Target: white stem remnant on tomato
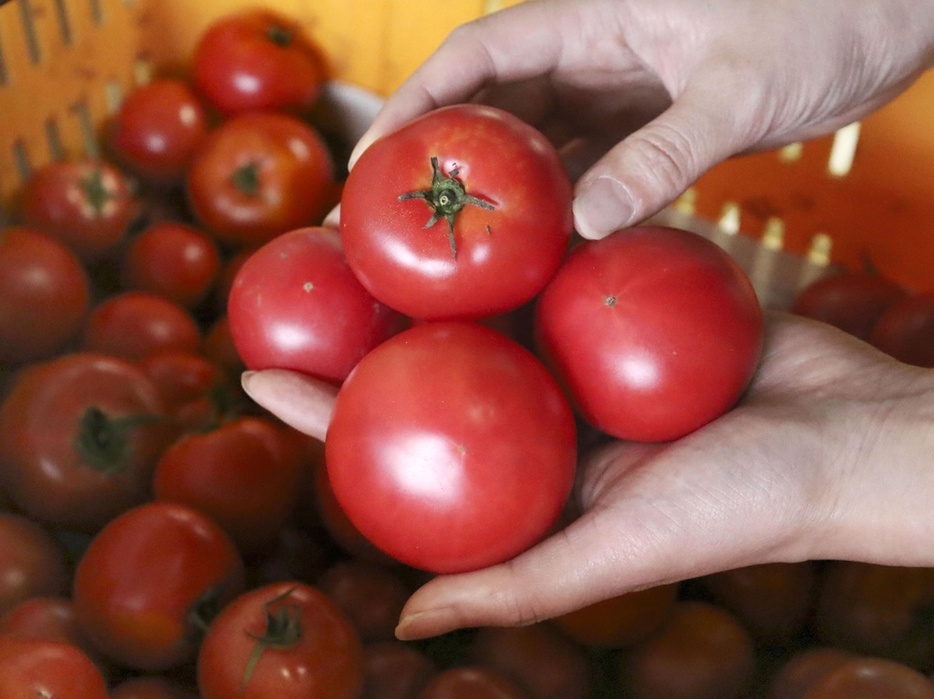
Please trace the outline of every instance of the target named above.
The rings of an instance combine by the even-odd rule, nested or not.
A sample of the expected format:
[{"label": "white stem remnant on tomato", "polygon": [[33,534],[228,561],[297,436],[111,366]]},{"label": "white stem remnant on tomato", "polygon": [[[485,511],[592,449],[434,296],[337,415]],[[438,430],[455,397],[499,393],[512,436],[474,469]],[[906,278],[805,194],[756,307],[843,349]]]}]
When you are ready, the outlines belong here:
[{"label": "white stem remnant on tomato", "polygon": [[431,216],[423,228],[432,228],[442,217],[448,222],[448,234],[452,255],[456,261],[457,251],[454,233],[455,216],[468,204],[492,211],[496,208],[490,203],[467,193],[463,183],[457,179],[458,169],[453,169],[449,175],[445,175],[441,170],[437,156],[431,156],[430,161],[432,169],[432,181],[429,189],[410,192],[399,195],[398,200],[423,199],[432,211]]}]

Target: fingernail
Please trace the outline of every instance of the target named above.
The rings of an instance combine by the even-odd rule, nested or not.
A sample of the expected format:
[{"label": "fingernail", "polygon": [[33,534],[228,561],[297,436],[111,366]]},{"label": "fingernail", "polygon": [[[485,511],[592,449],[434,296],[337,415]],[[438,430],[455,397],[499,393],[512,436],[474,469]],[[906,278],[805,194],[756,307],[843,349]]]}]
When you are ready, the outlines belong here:
[{"label": "fingernail", "polygon": [[584,187],[573,202],[573,210],[576,227],[581,236],[590,239],[602,238],[619,229],[630,224],[634,211],[630,195],[618,181],[609,177],[599,177]]},{"label": "fingernail", "polygon": [[253,381],[253,379],[257,372],[253,370],[248,370],[241,373],[240,382],[241,380],[241,386],[245,392],[249,395],[250,393],[250,385]]},{"label": "fingernail", "polygon": [[[425,622],[443,615],[436,611],[427,611],[425,612],[417,612],[406,615],[401,618],[395,629],[395,635],[398,640],[405,641],[419,640],[434,635],[431,631],[424,628]],[[421,625],[422,633],[418,632]]]}]

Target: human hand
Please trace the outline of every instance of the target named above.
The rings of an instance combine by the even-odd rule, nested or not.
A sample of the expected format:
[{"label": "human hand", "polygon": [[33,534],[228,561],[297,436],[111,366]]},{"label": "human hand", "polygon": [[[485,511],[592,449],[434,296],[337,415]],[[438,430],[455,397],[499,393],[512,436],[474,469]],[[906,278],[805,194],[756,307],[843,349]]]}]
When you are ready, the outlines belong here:
[{"label": "human hand", "polygon": [[739,152],[774,147],[828,133],[869,113],[897,95],[934,62],[934,4],[927,0],[785,0],[773,3],[756,0],[531,0],[459,27],[389,99],[353,153],[351,164],[374,139],[443,104],[476,100],[506,108],[543,131],[560,148],[576,185],[575,225],[581,236],[596,238],[642,220],[670,203],[711,166]]},{"label": "human hand", "polygon": [[[554,616],[628,591],[758,563],[834,558],[898,565],[934,565],[929,543],[934,522],[929,505],[934,483],[929,457],[934,450],[934,373],[890,360],[875,349],[827,325],[776,312],[768,314],[766,348],[755,379],[741,403],[727,414],[683,439],[667,444],[611,443],[583,459],[577,493],[580,516],[562,530],[509,562],[474,572],[437,577],[417,591],[406,605],[397,633],[402,638],[419,638],[470,626],[523,624]],[[324,439],[336,389],[291,372],[273,370],[249,375],[244,386],[252,397],[296,428]]]}]

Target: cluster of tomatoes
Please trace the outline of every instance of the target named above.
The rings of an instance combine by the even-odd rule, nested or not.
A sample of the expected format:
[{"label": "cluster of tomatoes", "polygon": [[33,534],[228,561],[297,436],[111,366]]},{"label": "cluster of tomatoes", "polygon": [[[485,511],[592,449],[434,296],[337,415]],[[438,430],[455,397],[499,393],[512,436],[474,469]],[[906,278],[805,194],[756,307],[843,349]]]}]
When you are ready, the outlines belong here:
[{"label": "cluster of tomatoes", "polygon": [[[469,570],[511,558],[544,536],[566,517],[578,447],[595,434],[655,442],[685,435],[731,408],[753,374],[762,342],[762,314],[747,279],[731,259],[708,241],[671,228],[641,227],[592,243],[572,239],[569,180],[543,135],[500,110],[468,105],[433,112],[372,145],[341,183],[338,150],[313,112],[328,70],[322,53],[287,16],[254,10],[219,19],[200,39],[189,77],[162,77],[131,92],[103,133],[108,159],[54,162],[34,170],[18,198],[18,223],[0,232],[0,689],[25,695],[154,699],[250,697],[583,699],[602,696],[794,699],[821,673],[838,677],[821,698],[848,696],[846,678],[870,671],[910,685],[930,669],[929,572],[839,563],[758,566],[627,594],[531,627],[475,629],[417,643],[394,640],[394,628],[407,597],[431,573]],[[337,396],[325,446],[250,403],[238,385],[242,369],[293,369],[333,386]],[[324,215],[340,201],[340,230],[321,226]]]}]

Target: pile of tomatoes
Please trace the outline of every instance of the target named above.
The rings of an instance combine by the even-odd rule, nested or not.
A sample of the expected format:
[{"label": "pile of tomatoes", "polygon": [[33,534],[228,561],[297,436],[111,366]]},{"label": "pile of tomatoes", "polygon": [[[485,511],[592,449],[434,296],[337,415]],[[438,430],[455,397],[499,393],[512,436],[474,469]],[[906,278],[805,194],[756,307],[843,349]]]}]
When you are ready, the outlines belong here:
[{"label": "pile of tomatoes", "polygon": [[[248,697],[363,699],[666,697],[800,697],[819,674],[837,682],[818,697],[847,697],[847,677],[871,672],[910,684],[932,668],[931,572],[834,562],[758,566],[631,593],[529,627],[471,629],[416,643],[395,640],[394,628],[407,597],[433,573],[468,570],[511,558],[553,530],[566,518],[578,449],[606,435],[648,441],[678,438],[731,409],[755,370],[762,342],[762,314],[745,274],[718,247],[681,230],[643,226],[591,244],[571,236],[571,185],[545,137],[498,109],[467,105],[434,112],[369,147],[346,179],[339,170],[349,144],[336,142],[316,106],[329,70],[322,51],[289,18],[268,10],[251,10],[221,18],[202,35],[188,76],[160,77],[130,93],[102,133],[106,158],[53,162],[34,170],[17,198],[17,222],[0,230],[0,691],[71,699],[162,699]],[[333,387],[337,397],[326,446],[252,404],[239,386],[242,370],[293,369]],[[340,230],[323,226],[325,215],[340,201]]]}]

